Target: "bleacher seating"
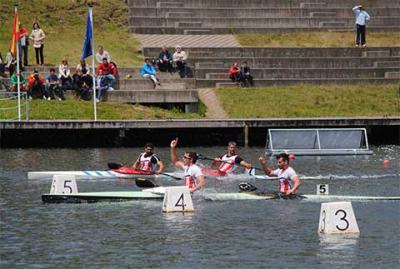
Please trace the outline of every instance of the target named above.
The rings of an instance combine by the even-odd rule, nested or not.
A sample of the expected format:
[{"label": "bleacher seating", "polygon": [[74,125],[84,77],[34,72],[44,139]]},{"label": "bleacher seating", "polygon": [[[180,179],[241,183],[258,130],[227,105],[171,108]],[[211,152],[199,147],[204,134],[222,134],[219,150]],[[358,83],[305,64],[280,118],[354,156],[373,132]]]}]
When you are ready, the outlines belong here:
[{"label": "bleacher seating", "polygon": [[[278,33],[294,31],[348,31],[354,29],[354,19],[351,8],[360,2],[343,0],[328,1],[324,0],[249,0],[245,1],[211,0],[160,1],[152,0],[145,1],[129,0],[129,27],[131,32],[143,34],[220,34],[243,33]],[[400,2],[387,0],[365,0],[361,2],[366,8],[372,18],[368,26],[368,31],[400,31]]]},{"label": "bleacher seating", "polygon": [[[242,48],[186,48],[189,55],[189,64],[195,67],[196,88],[232,85],[229,81],[228,74],[229,67],[235,62],[242,63],[246,60],[251,68],[257,86],[282,85],[301,83],[338,83],[342,84],[351,83],[396,83],[400,82],[398,78],[400,71],[400,48],[334,48],[258,48],[244,47]],[[159,48],[144,48],[145,57],[150,57],[156,53]]]}]

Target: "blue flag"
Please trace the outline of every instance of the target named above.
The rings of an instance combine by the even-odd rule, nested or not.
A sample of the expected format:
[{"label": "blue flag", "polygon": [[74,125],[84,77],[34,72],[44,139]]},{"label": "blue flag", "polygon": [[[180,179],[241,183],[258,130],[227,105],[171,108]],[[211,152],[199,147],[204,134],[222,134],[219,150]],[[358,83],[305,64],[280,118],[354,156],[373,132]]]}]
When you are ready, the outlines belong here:
[{"label": "blue flag", "polygon": [[84,59],[92,55],[92,24],[90,11],[89,11],[87,16],[87,20],[86,31],[85,37],[83,45],[82,59]]}]

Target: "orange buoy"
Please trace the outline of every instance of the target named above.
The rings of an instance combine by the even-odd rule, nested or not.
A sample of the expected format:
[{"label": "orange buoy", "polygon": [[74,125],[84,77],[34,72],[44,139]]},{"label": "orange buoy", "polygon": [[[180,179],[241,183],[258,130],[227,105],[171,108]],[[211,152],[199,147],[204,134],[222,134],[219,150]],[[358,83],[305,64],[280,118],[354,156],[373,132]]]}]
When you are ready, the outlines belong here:
[{"label": "orange buoy", "polygon": [[383,165],[384,167],[388,167],[390,164],[390,160],[386,159],[384,160],[383,161]]}]

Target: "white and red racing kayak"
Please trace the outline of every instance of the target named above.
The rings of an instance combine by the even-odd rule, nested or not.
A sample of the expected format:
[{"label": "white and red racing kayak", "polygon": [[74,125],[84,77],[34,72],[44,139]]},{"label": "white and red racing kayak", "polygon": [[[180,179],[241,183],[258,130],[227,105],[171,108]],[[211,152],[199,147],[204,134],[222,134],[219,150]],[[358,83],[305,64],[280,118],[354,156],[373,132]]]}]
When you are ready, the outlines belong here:
[{"label": "white and red racing kayak", "polygon": [[106,170],[104,171],[98,170],[92,171],[94,170],[86,171],[40,171],[28,172],[28,179],[46,179],[51,178],[55,175],[74,175],[78,179],[97,179],[118,178],[136,178],[141,177],[147,178],[164,177],[169,175],[173,177],[176,173],[163,173],[163,175],[156,175],[152,172],[137,170],[133,168],[123,166],[117,169]]}]

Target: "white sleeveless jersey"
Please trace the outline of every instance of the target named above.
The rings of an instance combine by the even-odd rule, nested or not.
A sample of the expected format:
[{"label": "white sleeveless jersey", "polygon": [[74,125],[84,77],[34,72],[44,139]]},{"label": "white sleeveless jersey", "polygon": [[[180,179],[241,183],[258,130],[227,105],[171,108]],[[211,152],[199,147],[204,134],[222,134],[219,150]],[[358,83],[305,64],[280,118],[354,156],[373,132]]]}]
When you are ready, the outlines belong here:
[{"label": "white sleeveless jersey", "polygon": [[237,155],[229,156],[226,154],[221,157],[221,159],[222,161],[218,169],[221,172],[227,174],[225,173],[230,173],[234,171],[236,168],[237,167],[236,164],[241,164],[239,163],[243,160],[238,156]]},{"label": "white sleeveless jersey", "polygon": [[161,160],[154,154],[153,154],[149,156],[145,156],[145,155],[143,152],[139,157],[138,159],[140,163],[140,170],[154,172],[156,167],[156,164]]}]

